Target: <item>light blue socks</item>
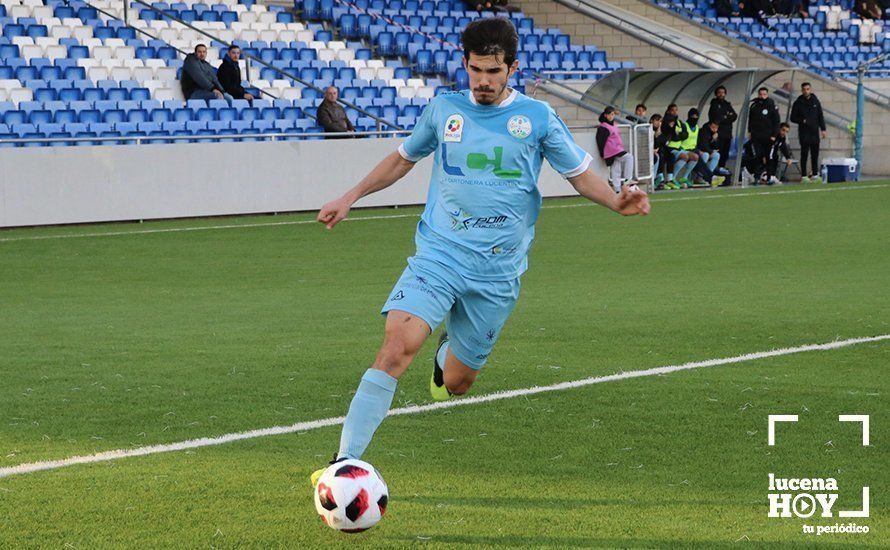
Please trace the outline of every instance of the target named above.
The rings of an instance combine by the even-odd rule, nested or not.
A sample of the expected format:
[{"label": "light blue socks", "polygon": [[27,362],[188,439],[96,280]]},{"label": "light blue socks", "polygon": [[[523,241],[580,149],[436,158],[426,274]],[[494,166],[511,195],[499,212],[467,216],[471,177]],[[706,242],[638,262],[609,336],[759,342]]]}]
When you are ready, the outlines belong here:
[{"label": "light blue socks", "polygon": [[437,352],[436,359],[438,364],[440,368],[443,372],[446,364],[446,360],[447,354],[449,347],[449,342],[447,339],[441,346]]},{"label": "light blue socks", "polygon": [[688,161],[680,159],[677,159],[675,163],[674,170],[674,174],[676,174],[676,178],[679,179],[682,177],[682,172]]},{"label": "light blue socks", "polygon": [[367,448],[374,433],[386,416],[392,402],[397,383],[397,379],[380,370],[368,369],[363,376],[348,411],[341,434],[340,446],[338,458],[350,458],[359,459]]}]

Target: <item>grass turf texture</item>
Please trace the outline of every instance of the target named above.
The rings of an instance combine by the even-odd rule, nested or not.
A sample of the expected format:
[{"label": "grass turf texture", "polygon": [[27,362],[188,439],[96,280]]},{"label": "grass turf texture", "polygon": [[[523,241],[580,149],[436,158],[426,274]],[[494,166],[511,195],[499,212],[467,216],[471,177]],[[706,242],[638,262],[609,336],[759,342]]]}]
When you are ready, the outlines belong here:
[{"label": "grass turf texture", "polygon": [[[381,469],[392,489],[392,506],[381,527],[351,540],[320,526],[304,478],[336,448],[338,428],[209,448],[0,479],[0,547],[27,545],[301,546],[429,544],[646,547],[681,544],[719,547],[741,538],[766,543],[890,545],[886,499],[888,451],[882,434],[887,422],[887,344],[868,344],[831,352],[817,352],[654,378],[617,382],[555,394],[387,420],[365,457]],[[340,415],[380,342],[382,322],[377,313],[413,249],[414,217],[344,223],[331,233],[312,226],[287,225],[190,232],[1,242],[0,345],[0,466],[180,440]],[[878,182],[855,190],[782,193],[766,190],[658,195],[648,219],[623,219],[574,199],[547,201],[520,301],[473,393],[482,393],[842,338],[888,333],[888,186]],[[798,520],[766,519],[767,472],[793,477],[830,476],[840,468],[841,509],[856,508],[862,483],[873,487],[869,534],[804,537]],[[220,219],[5,231],[0,239],[79,233],[220,225]],[[399,386],[394,406],[426,402],[431,341]],[[766,448],[766,415],[797,413],[802,423],[780,434],[780,448]],[[872,446],[860,448],[857,426],[836,423],[837,414],[872,414]],[[225,219],[224,225],[308,219],[302,216]],[[417,213],[401,210],[356,212],[354,217]]]}]

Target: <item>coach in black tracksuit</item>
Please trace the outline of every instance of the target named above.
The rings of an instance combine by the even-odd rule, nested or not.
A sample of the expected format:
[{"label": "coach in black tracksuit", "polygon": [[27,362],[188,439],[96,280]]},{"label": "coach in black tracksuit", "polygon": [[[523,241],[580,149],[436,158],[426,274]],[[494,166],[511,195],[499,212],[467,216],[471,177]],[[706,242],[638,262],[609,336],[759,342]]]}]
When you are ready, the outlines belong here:
[{"label": "coach in black tracksuit", "polygon": [[737,114],[731,104],[725,99],[727,92],[725,86],[719,86],[715,91],[715,98],[711,100],[708,116],[708,121],[713,121],[718,123],[718,149],[720,153],[719,167],[724,168],[728,159],[732,140],[732,128],[733,124],[737,119]]},{"label": "coach in black tracksuit", "polygon": [[791,122],[798,124],[798,136],[801,148],[801,172],[806,171],[808,155],[812,154],[812,170],[808,173],[809,177],[819,174],[819,164],[820,138],[826,137],[826,127],[821,103],[815,95],[811,93],[811,87],[809,83],[804,83],[801,88],[802,93],[793,104],[790,117]]},{"label": "coach in black tracksuit", "polygon": [[749,111],[748,130],[752,142],[756,148],[758,156],[764,160],[764,164],[779,131],[780,119],[777,107],[769,95],[768,88],[762,87],[758,91],[758,97],[751,102]]}]

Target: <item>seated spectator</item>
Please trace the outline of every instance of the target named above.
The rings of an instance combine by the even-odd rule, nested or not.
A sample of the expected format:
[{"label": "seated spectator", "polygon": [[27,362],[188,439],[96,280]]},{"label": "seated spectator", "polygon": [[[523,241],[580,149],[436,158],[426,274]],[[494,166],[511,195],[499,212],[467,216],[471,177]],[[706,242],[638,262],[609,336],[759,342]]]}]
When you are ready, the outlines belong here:
[{"label": "seated spectator", "polygon": [[738,6],[731,0],[715,0],[713,5],[717,13],[718,17],[730,17],[739,16]]},{"label": "seated spectator", "polygon": [[856,13],[865,19],[875,19],[879,20],[883,18],[883,12],[877,0],[856,0],[855,9]]},{"label": "seated spectator", "polygon": [[739,11],[741,16],[755,18],[763,25],[768,26],[765,18],[775,14],[771,0],[740,0],[739,5]]},{"label": "seated spectator", "polygon": [[[338,88],[331,86],[325,90],[325,97],[321,104],[317,110],[317,123],[322,126],[326,132],[354,132],[355,129],[342,106],[337,102],[338,96]],[[346,136],[330,136],[333,137],[348,137]]]},{"label": "seated spectator", "polygon": [[606,165],[610,167],[610,181],[615,192],[620,194],[622,184],[633,178],[633,157],[627,153],[618,129],[614,124],[614,119],[618,114],[618,110],[610,106],[605,109],[598,119],[600,123],[597,130],[596,139],[598,149]]},{"label": "seated spectator", "polygon": [[742,176],[742,182],[765,183],[769,180],[766,174],[766,159],[761,146],[752,139],[748,139],[744,144],[742,150],[742,165],[743,169]]},{"label": "seated spectator", "polygon": [[228,49],[226,57],[223,60],[217,71],[218,80],[222,84],[224,91],[236,99],[243,99],[251,101],[255,98],[243,88],[241,84],[242,80],[241,70],[238,61],[239,61],[241,52],[240,47],[234,45]]},{"label": "seated spectator", "polygon": [[222,85],[217,78],[216,72],[210,64],[206,62],[207,48],[204,44],[197,44],[194,53],[187,55],[183,64],[181,76],[181,84],[183,95],[187,100],[198,99],[208,100],[217,99],[232,99],[231,96],[226,96]]},{"label": "seated spectator", "polygon": [[[772,145],[767,158],[765,174],[767,178],[766,182],[769,186],[778,183],[784,179],[785,170],[793,163],[793,157],[787,143],[787,136],[790,130],[790,125],[786,123],[782,123],[775,140]],[[779,170],[780,155],[784,157],[784,161],[781,172]]]}]

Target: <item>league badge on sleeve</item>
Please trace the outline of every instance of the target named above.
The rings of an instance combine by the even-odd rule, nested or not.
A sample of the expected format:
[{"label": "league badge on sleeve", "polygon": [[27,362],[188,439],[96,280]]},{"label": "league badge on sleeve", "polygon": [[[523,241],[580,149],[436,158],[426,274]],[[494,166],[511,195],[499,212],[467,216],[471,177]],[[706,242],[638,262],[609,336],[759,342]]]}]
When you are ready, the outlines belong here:
[{"label": "league badge on sleeve", "polygon": [[527,138],[531,133],[532,129],[531,120],[527,117],[522,115],[518,115],[510,118],[507,125],[508,131],[514,137],[521,139]]},{"label": "league badge on sleeve", "polygon": [[444,142],[460,142],[462,138],[462,134],[464,127],[464,118],[459,114],[453,114],[447,118],[443,139]]}]

